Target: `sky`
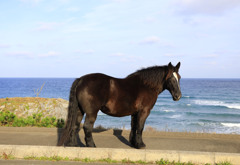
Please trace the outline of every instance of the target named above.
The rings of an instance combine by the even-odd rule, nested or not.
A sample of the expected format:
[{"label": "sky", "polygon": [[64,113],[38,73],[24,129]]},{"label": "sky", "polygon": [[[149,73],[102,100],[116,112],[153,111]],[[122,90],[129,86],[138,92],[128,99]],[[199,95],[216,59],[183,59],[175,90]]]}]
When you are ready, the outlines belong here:
[{"label": "sky", "polygon": [[151,66],[160,65],[167,65],[170,61],[174,65],[181,61],[181,66],[179,72],[182,78],[240,78],[240,0],[142,0],[26,0],[0,0],[0,77],[67,77],[75,78],[90,73],[104,73],[115,77],[122,78],[139,69]]}]

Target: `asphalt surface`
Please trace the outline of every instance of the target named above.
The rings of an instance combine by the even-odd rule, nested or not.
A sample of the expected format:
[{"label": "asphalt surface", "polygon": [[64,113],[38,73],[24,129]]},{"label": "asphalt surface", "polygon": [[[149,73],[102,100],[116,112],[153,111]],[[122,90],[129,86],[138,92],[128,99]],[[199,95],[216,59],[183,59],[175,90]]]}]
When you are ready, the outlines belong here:
[{"label": "asphalt surface", "polygon": [[[168,150],[189,151],[212,152],[239,153],[240,153],[240,135],[215,134],[197,133],[187,133],[165,132],[148,131],[144,131],[143,138],[144,141],[147,146],[146,149],[157,150]],[[62,131],[62,129],[50,128],[46,128],[26,127],[22,128],[16,127],[0,127],[0,144],[13,145],[55,146]],[[128,141],[129,131],[115,130],[94,130],[93,136],[95,143],[98,148],[132,148]],[[75,165],[90,164],[88,163],[69,161],[61,161],[57,162],[51,161],[23,160],[0,160],[0,165],[41,165],[39,164],[53,165],[57,164],[58,165]],[[84,137],[83,130],[81,130],[79,135],[80,139],[79,143],[79,147],[85,147]],[[109,163],[89,163],[92,165],[100,164],[102,165],[106,165]]]},{"label": "asphalt surface", "polygon": [[[145,131],[143,134],[143,140],[147,146],[146,149],[157,150],[171,150],[190,151],[213,152],[240,153],[240,135],[217,134],[195,133],[185,133],[167,132]],[[62,129],[50,128],[22,127],[0,127],[0,144],[19,145],[31,145],[52,146],[56,146],[58,138],[61,133]],[[129,135],[129,131],[116,130],[98,131],[93,132],[93,136],[96,146],[99,148],[132,148],[128,140]],[[80,132],[80,138],[79,147],[85,147],[84,136],[82,129]]]}]

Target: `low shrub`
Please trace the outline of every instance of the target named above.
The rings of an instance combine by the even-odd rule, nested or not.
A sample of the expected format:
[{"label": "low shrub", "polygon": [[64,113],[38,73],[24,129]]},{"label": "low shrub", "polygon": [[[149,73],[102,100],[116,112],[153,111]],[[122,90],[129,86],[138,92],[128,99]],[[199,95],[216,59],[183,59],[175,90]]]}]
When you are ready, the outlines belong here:
[{"label": "low shrub", "polygon": [[1,112],[0,113],[0,126],[5,126],[22,127],[29,126],[46,127],[52,127],[63,128],[65,124],[65,121],[62,119],[58,119],[57,121],[56,117],[43,117],[43,115],[42,113],[36,114],[34,114],[31,116],[26,117],[28,118],[18,117],[13,113],[9,111],[3,111]]}]

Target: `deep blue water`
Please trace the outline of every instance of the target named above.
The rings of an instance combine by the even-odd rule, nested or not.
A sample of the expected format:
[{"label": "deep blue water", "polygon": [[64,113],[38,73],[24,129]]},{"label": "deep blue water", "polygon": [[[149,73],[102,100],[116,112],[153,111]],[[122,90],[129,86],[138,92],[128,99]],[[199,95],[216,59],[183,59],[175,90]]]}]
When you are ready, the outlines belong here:
[{"label": "deep blue water", "polygon": [[[181,79],[182,98],[177,102],[173,101],[169,92],[165,91],[159,95],[158,99],[146,122],[146,126],[150,126],[164,131],[180,131],[203,132],[228,133],[235,133],[240,134],[240,79]],[[62,98],[68,100],[69,92],[72,82],[75,80],[71,78],[0,78],[0,98],[13,97],[35,97],[34,89],[38,89],[45,83],[44,87],[39,96],[39,97],[54,98]],[[95,126],[100,125],[107,127],[125,128],[130,129],[130,116],[119,118],[111,117],[99,112]]]}]

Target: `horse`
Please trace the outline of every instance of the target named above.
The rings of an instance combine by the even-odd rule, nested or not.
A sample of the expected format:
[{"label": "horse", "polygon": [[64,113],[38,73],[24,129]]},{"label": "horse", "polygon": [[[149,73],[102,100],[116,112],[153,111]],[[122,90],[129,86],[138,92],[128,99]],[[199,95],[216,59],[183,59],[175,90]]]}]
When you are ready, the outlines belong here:
[{"label": "horse", "polygon": [[67,121],[65,127],[57,145],[60,146],[77,146],[78,141],[77,137],[80,130],[80,124],[84,115],[86,115],[83,127],[85,135],[86,147],[96,147],[92,135],[93,127],[99,110],[108,115],[115,117],[119,117],[131,115],[131,130],[129,138],[129,141],[132,146],[138,149],[146,147],[142,139],[142,134],[145,122],[150,113],[151,110],[155,104],[159,94],[166,89],[170,92],[174,101],[178,101],[181,97],[181,91],[179,83],[181,78],[178,72],[180,67],[180,62],[174,67],[171,62],[167,65],[163,66],[154,66],[141,69],[133,73],[122,79],[112,77],[101,73],[97,73],[85,75],[75,80],[72,85],[70,92]]}]

